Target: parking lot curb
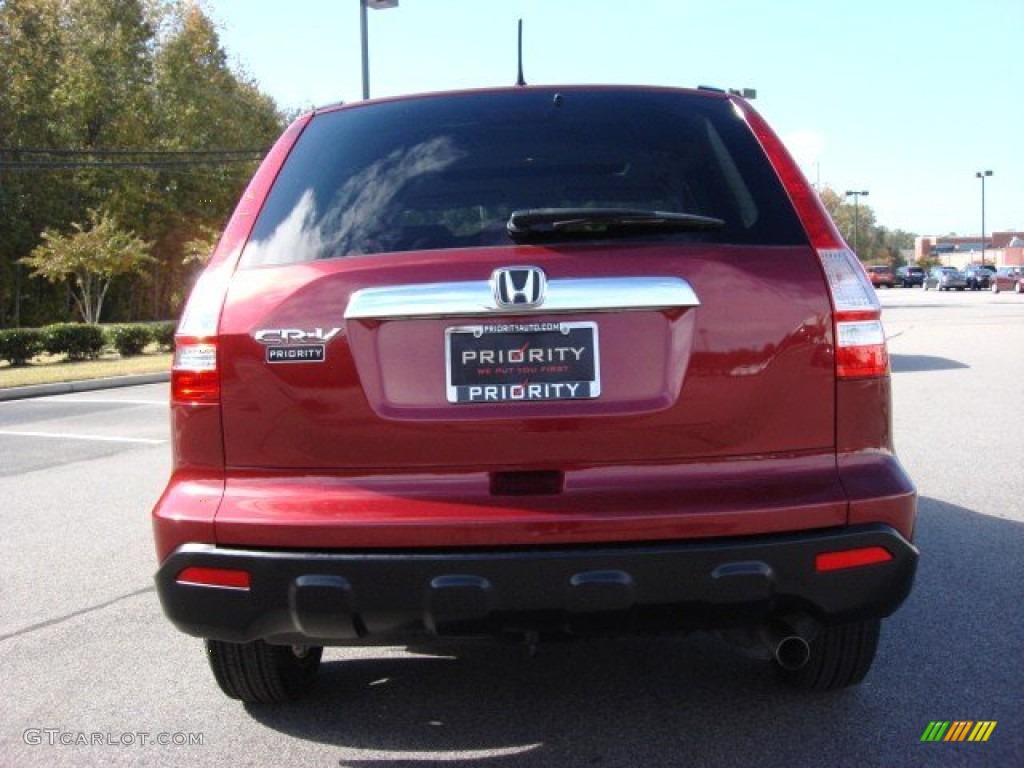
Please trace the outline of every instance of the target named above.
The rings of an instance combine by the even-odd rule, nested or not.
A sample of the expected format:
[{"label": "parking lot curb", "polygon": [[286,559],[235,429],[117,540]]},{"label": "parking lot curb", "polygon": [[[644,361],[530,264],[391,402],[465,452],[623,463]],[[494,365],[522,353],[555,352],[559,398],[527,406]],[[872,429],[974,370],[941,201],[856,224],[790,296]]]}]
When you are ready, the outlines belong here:
[{"label": "parking lot curb", "polygon": [[159,373],[128,375],[124,376],[61,382],[15,387],[0,389],[0,401],[5,401],[107,389],[111,388],[168,382],[170,378],[170,372],[157,372]]}]

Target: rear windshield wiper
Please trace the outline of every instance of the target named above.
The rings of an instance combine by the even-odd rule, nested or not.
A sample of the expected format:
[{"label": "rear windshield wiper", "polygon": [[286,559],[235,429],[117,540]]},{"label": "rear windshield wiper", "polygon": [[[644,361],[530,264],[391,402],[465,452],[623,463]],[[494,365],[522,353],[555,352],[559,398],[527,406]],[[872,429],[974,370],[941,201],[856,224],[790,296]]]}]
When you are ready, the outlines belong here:
[{"label": "rear windshield wiper", "polygon": [[543,208],[518,210],[512,213],[507,223],[508,235],[517,242],[539,239],[584,236],[614,236],[640,233],[659,232],[701,231],[721,229],[726,223],[721,219],[692,214],[651,210],[619,208]]}]

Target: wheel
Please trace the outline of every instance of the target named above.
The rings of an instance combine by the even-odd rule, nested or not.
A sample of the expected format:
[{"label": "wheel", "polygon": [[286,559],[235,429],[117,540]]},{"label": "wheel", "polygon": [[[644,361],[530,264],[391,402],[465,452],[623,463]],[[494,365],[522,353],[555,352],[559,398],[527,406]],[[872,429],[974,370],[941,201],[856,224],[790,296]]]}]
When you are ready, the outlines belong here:
[{"label": "wheel", "polygon": [[309,690],[315,680],[321,660],[323,648],[319,646],[288,646],[270,645],[261,640],[241,644],[206,639],[207,656],[216,681],[225,695],[244,702],[269,704],[280,703],[295,699]]},{"label": "wheel", "polygon": [[869,670],[875,657],[880,633],[881,622],[878,618],[822,627],[810,643],[810,656],[806,665],[794,670],[786,670],[776,664],[780,673],[786,681],[797,688],[816,691],[828,691],[841,689],[861,682]]}]

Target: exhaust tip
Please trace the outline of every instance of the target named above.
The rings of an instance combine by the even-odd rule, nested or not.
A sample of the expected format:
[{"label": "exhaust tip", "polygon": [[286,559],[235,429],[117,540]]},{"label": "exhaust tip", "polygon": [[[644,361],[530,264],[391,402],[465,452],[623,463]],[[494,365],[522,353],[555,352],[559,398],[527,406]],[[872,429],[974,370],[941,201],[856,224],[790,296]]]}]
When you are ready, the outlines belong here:
[{"label": "exhaust tip", "polygon": [[793,671],[800,669],[807,664],[810,658],[810,647],[808,642],[800,636],[794,635],[788,635],[780,640],[774,650],[774,657],[781,667],[786,670]]}]

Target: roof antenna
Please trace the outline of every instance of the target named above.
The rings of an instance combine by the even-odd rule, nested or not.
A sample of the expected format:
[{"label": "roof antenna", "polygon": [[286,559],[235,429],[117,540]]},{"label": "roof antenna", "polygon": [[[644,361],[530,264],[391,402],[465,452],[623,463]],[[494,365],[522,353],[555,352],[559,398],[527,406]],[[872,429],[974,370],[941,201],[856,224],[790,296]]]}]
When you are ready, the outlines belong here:
[{"label": "roof antenna", "polygon": [[516,86],[525,86],[526,84],[523,73],[522,37],[523,33],[523,23],[522,19],[519,19],[518,24],[518,75],[516,83]]}]

